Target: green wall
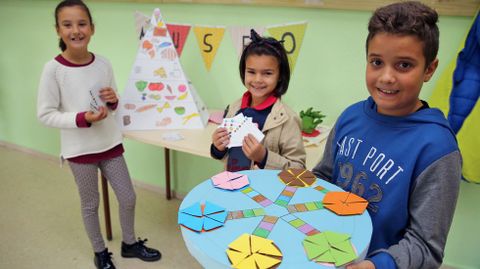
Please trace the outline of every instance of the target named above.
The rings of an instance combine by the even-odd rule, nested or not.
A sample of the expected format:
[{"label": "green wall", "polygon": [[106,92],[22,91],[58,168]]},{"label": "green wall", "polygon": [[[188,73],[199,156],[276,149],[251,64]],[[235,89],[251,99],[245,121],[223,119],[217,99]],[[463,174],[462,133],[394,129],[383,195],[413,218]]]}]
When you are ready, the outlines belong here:
[{"label": "green wall", "polygon": [[[284,99],[296,112],[312,106],[327,114],[326,123],[331,125],[346,106],[367,97],[364,80],[365,64],[364,43],[369,12],[342,11],[313,9],[183,4],[157,4],[104,2],[88,1],[96,26],[96,32],[90,44],[90,50],[109,58],[113,64],[119,92],[122,93],[137,51],[137,39],[135,31],[133,13],[137,10],[149,16],[155,7],[160,7],[167,22],[203,25],[258,25],[265,26],[306,20],[308,25],[288,92]],[[57,156],[59,152],[59,131],[43,127],[36,119],[36,103],[37,85],[44,64],[58,53],[53,13],[57,1],[0,1],[0,135],[1,141]],[[239,78],[236,53],[227,31],[209,73],[205,68],[192,30],[184,49],[181,59],[184,70],[195,85],[207,107],[220,109],[240,96],[244,90]],[[456,215],[447,246],[445,263],[458,268],[479,268],[480,256],[476,254],[477,247],[474,234],[480,225],[480,213],[474,206],[480,202],[480,186],[462,183]],[[163,149],[132,141],[125,140],[126,157],[133,179],[164,187]],[[172,154],[173,187],[179,194],[185,194],[194,186],[222,169],[222,165],[217,161],[178,152]],[[456,56],[455,52],[469,28],[472,18],[441,16],[439,25],[441,34],[439,56],[440,62],[439,69],[431,82],[425,85],[421,97],[428,99],[441,71]]]}]

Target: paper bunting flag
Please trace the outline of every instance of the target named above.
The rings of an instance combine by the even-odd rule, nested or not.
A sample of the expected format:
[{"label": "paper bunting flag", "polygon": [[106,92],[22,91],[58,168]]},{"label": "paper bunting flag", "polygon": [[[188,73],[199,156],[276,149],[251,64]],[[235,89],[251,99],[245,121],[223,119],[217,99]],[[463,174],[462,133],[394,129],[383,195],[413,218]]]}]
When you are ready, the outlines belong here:
[{"label": "paper bunting flag", "polygon": [[243,234],[234,241],[230,243],[226,252],[230,262],[231,262],[233,268],[244,269],[249,269],[253,268],[262,269],[267,269],[274,268],[281,263],[283,256],[278,248],[272,240],[267,239],[253,235]]},{"label": "paper bunting flag", "polygon": [[225,209],[207,201],[206,201],[203,207],[200,203],[196,203],[180,211],[178,215],[178,223],[188,229],[198,232],[203,232],[212,230],[223,226],[226,220],[227,214],[228,214]]},{"label": "paper bunting flag", "polygon": [[140,41],[144,35],[144,29],[148,24],[149,26],[150,19],[149,17],[138,11],[135,11],[134,15],[135,21],[135,28],[138,38],[139,36]]},{"label": "paper bunting flag", "polygon": [[253,29],[261,36],[262,36],[265,30],[265,27],[260,27],[236,26],[232,26],[228,28],[231,37],[239,59],[240,59],[242,53],[245,47],[251,42],[250,37],[250,30]]},{"label": "paper bunting flag", "polygon": [[180,57],[181,55],[189,33],[191,27],[190,25],[176,24],[168,24],[167,22],[166,26],[171,37],[178,55]]},{"label": "paper bunting flag", "polygon": [[288,186],[304,187],[311,186],[316,180],[316,176],[311,172],[309,170],[296,168],[292,168],[287,170],[282,170],[278,175],[281,181],[287,185]]},{"label": "paper bunting flag", "polygon": [[194,26],[194,30],[201,53],[206,67],[209,72],[211,66],[219,47],[225,31],[225,27],[220,27],[198,26]]},{"label": "paper bunting flag", "polygon": [[276,39],[280,41],[283,40],[283,44],[287,52],[288,58],[289,58],[291,71],[293,72],[296,62],[303,40],[307,23],[303,22],[301,23],[288,24],[284,25],[272,26],[267,27],[269,34]]},{"label": "paper bunting flag", "polygon": [[353,215],[362,214],[368,206],[368,201],[361,197],[353,193],[349,192],[329,192],[324,196],[323,203],[324,207],[330,210],[338,215]]},{"label": "paper bunting flag", "polygon": [[234,173],[226,171],[224,171],[212,177],[211,180],[214,186],[217,188],[229,190],[236,190],[244,187],[250,184],[247,175],[243,175],[238,173]]},{"label": "paper bunting flag", "polygon": [[308,259],[316,262],[325,263],[332,263],[336,266],[341,266],[356,259],[357,256],[350,242],[350,235],[327,231],[321,233],[306,237],[302,243],[306,252]]}]

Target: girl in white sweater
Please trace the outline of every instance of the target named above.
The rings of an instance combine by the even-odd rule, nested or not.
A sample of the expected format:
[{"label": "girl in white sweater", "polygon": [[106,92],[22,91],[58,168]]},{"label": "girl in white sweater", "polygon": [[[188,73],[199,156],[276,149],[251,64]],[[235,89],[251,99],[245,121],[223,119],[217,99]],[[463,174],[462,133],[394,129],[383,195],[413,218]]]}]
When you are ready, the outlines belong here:
[{"label": "girl in white sweater", "polygon": [[107,59],[88,51],[88,45],[91,37],[94,33],[94,26],[89,9],[81,0],[65,0],[58,4],[55,10],[56,28],[62,53],[46,63],[40,81],[37,105],[37,115],[42,124],[61,129],[61,156],[68,161],[78,187],[84,224],[95,253],[94,260],[96,267],[100,269],[115,269],[100,230],[98,211],[99,203],[98,180],[98,168],[103,173],[112,186],[119,203],[119,213],[123,239],[120,253],[124,257],[133,257],[148,261],[155,261],[161,258],[160,251],[144,246],[145,240],[136,240],[134,230],[134,213],[136,197],[125,161],[123,157],[122,135],[111,113],[118,106],[118,98],[115,90],[116,86],[111,65]]}]

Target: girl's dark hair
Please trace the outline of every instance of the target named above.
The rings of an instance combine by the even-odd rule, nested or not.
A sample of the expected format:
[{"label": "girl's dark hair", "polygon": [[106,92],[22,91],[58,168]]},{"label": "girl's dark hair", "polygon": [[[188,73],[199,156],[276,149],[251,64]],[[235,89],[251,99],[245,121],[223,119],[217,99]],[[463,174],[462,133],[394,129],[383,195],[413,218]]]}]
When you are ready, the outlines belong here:
[{"label": "girl's dark hair", "polygon": [[[59,13],[64,7],[68,7],[79,6],[84,9],[88,16],[91,25],[93,25],[93,22],[91,14],[89,9],[85,3],[83,1],[79,0],[64,0],[58,4],[55,10],[55,25],[57,29],[59,28],[58,17]],[[62,51],[62,52],[66,50],[66,45],[63,40],[59,37],[59,46]]]},{"label": "girl's dark hair", "polygon": [[370,19],[368,26],[369,33],[366,42],[366,48],[368,54],[368,45],[375,35],[379,33],[386,33],[398,35],[411,35],[416,36],[419,40],[423,42],[423,53],[426,60],[426,68],[434,61],[437,55],[439,46],[439,30],[437,26],[438,16],[437,12],[431,8],[419,2],[411,1],[406,1],[392,4],[382,7],[376,10]]},{"label": "girl's dark hair", "polygon": [[276,87],[273,92],[274,96],[279,97],[284,94],[285,94],[288,88],[290,77],[290,70],[289,63],[286,51],[282,44],[274,38],[270,37],[261,37],[251,28],[251,42],[247,45],[243,51],[240,59],[239,68],[241,80],[245,86],[245,77],[246,59],[251,55],[259,55],[257,56],[266,55],[272,56],[277,59],[279,66],[279,79]]}]

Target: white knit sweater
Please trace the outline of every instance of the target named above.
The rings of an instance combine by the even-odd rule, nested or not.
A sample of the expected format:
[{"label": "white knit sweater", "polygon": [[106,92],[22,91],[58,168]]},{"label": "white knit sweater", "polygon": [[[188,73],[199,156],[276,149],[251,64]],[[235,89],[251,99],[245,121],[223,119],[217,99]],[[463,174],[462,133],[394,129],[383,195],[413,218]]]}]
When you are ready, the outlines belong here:
[{"label": "white knit sweater", "polygon": [[94,153],[100,153],[112,148],[122,142],[122,135],[115,121],[114,115],[110,112],[106,119],[94,123],[88,128],[79,128],[76,124],[76,115],[78,113],[90,110],[90,97],[89,90],[100,87],[105,87],[109,86],[116,90],[116,86],[111,65],[109,61],[103,57],[96,55],[94,61],[88,65],[79,67],[72,67],[66,66],[53,59],[45,64],[39,86],[37,104],[37,116],[40,121],[47,126],[61,129],[61,154],[64,159]]}]

